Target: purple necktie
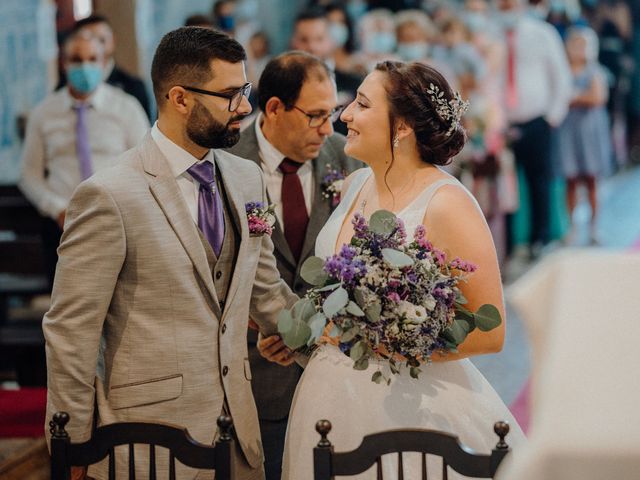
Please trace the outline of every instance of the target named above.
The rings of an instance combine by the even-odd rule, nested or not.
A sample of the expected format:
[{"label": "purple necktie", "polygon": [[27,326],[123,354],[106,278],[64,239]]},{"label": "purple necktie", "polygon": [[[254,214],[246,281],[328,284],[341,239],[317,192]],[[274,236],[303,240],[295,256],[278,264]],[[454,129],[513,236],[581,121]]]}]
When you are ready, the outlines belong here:
[{"label": "purple necktie", "polygon": [[209,161],[193,164],[187,171],[200,184],[198,202],[198,225],[207,240],[211,246],[216,256],[219,257],[224,239],[225,226],[222,202],[219,191],[215,182],[215,166]]},{"label": "purple necktie", "polygon": [[84,103],[76,105],[73,107],[77,114],[76,133],[76,152],[78,157],[81,177],[84,180],[90,177],[93,173],[93,168],[91,158],[91,150],[89,140],[87,121],[87,113],[88,105]]}]

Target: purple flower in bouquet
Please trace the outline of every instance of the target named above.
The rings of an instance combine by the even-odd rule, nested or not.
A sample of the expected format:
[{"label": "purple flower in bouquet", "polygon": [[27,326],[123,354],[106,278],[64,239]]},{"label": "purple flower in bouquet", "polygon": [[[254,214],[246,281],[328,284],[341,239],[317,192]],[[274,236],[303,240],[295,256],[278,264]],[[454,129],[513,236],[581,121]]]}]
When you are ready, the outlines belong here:
[{"label": "purple flower in bouquet", "polygon": [[[393,375],[400,371],[398,356],[402,358],[412,377],[417,377],[420,372],[419,364],[428,363],[433,352],[455,351],[457,347],[476,326],[485,331],[498,326],[501,321],[499,311],[491,305],[484,305],[475,313],[465,309],[459,286],[475,269],[474,265],[457,258],[449,262],[444,253],[436,248],[427,240],[424,226],[417,227],[412,242],[407,243],[404,223],[389,211],[377,211],[367,222],[361,214],[355,214],[353,220],[354,234],[349,245],[343,245],[338,253],[325,259],[312,257],[303,264],[300,276],[314,286],[292,309],[283,311],[278,323],[278,329],[285,343],[293,349],[305,349],[318,343],[328,324],[332,325],[330,336],[336,337],[340,350],[354,360],[354,368],[364,370],[372,358],[382,359]],[[371,377],[375,381],[389,380],[389,375],[380,368]]]},{"label": "purple flower in bouquet", "polygon": [[247,219],[249,228],[250,236],[261,236],[265,234],[271,236],[275,222],[274,206],[265,207],[265,203],[256,201],[254,202],[249,202],[245,204],[245,211],[247,215]]}]

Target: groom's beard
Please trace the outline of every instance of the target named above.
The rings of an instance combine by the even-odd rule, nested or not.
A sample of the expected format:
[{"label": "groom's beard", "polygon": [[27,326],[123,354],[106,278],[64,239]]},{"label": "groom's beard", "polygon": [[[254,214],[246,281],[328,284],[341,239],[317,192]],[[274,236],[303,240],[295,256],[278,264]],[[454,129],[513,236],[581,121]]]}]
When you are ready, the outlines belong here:
[{"label": "groom's beard", "polygon": [[225,125],[215,119],[212,115],[200,102],[196,102],[196,106],[193,109],[187,121],[186,131],[187,135],[191,141],[204,148],[214,149],[221,148],[229,148],[235,145],[240,139],[240,128],[229,128],[229,124],[236,122],[242,119],[243,115],[236,115],[229,120]]}]

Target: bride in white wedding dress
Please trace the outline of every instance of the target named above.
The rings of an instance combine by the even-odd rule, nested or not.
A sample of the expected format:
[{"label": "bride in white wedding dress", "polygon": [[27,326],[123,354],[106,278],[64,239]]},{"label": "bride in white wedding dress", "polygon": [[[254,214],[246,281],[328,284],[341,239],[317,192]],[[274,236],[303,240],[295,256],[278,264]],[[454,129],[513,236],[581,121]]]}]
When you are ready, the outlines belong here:
[{"label": "bride in white wedding dress", "polygon": [[[380,208],[392,211],[404,221],[409,236],[420,223],[426,227],[428,240],[452,257],[458,257],[476,264],[478,269],[461,288],[471,310],[490,302],[505,316],[500,276],[494,244],[482,213],[472,196],[459,182],[437,167],[445,164],[462,149],[466,135],[458,122],[464,106],[440,74],[430,67],[416,63],[383,62],[362,82],[356,99],[343,113],[341,118],[349,128],[345,153],[364,162],[370,167],[354,172],[345,182],[342,201],[318,236],[315,254],[324,258],[338,251],[354,235],[351,220],[356,211],[367,217]],[[487,454],[499,440],[493,431],[494,421],[507,420],[512,428],[506,440],[516,450],[525,440],[522,431],[494,389],[466,357],[500,351],[504,340],[505,321],[501,326],[488,332],[473,331],[459,348],[459,354],[434,355],[432,364],[423,366],[418,380],[411,378],[407,369],[392,377],[391,385],[373,383],[370,376],[379,368],[374,360],[365,371],[354,370],[352,360],[330,343],[321,346],[312,356],[298,385],[290,414],[283,463],[283,480],[307,480],[313,478],[312,450],[320,438],[313,427],[319,419],[328,419],[334,425],[329,437],[336,451],[356,449],[365,435],[393,428],[429,428],[447,431],[459,436],[463,444]],[[405,479],[420,478],[419,454],[405,455]],[[385,479],[396,478],[395,456],[384,463]],[[282,360],[283,350],[269,349],[262,354],[275,361]],[[355,478],[376,479],[373,469]],[[453,474],[448,478],[462,478]]]}]

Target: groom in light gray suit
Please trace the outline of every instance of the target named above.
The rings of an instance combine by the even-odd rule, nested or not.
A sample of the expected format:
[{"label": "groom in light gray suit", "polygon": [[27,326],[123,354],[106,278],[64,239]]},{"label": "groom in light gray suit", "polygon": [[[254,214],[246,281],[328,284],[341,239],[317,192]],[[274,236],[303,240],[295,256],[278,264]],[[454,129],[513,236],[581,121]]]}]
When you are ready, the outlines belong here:
[{"label": "groom in light gray suit", "polygon": [[[234,39],[206,28],[188,27],[169,32],[160,43],[153,60],[152,79],[159,110],[159,120],[139,146],[125,153],[113,168],[98,173],[79,186],[70,203],[60,248],[51,306],[42,323],[47,343],[48,385],[47,420],[57,411],[67,411],[71,418],[68,428],[73,443],[85,441],[92,435],[92,426],[125,421],[167,422],[184,426],[197,441],[212,443],[216,434],[216,418],[222,413],[231,414],[235,427],[234,478],[248,480],[265,478],[258,420],[250,383],[251,375],[246,345],[247,319],[254,318],[263,334],[275,334],[276,315],[298,299],[279,277],[270,236],[250,233],[244,206],[249,202],[267,200],[260,170],[254,163],[218,149],[237,143],[240,119],[251,111],[244,67],[245,52]],[[148,449],[135,452],[139,476],[146,478]],[[181,467],[178,478],[204,478],[205,473]],[[104,464],[89,469],[90,476],[105,478]],[[125,467],[126,455],[117,455],[118,469]],[[166,468],[166,457],[158,458],[161,470]],[[81,478],[85,473],[77,468],[73,474]]]},{"label": "groom in light gray suit", "polygon": [[[362,164],[344,155],[345,137],[333,132],[332,124],[338,115],[336,88],[332,73],[320,59],[304,52],[289,52],[280,55],[269,62],[262,73],[258,88],[258,102],[261,112],[256,121],[243,131],[239,142],[228,151],[242,157],[251,159],[263,169],[269,202],[275,204],[278,221],[272,235],[279,272],[296,294],[303,296],[308,286],[300,277],[300,267],[309,256],[313,255],[316,237],[328,219],[335,204],[332,199],[324,197],[327,187],[325,179],[330,169],[347,174]],[[249,356],[253,373],[252,386],[257,405],[265,456],[266,480],[280,480],[283,448],[288,416],[294,392],[302,370],[297,363],[285,366],[270,362],[261,356],[256,348],[257,332],[249,331]]]}]

